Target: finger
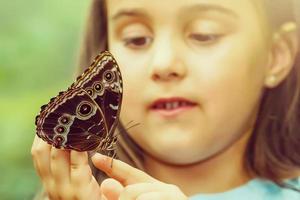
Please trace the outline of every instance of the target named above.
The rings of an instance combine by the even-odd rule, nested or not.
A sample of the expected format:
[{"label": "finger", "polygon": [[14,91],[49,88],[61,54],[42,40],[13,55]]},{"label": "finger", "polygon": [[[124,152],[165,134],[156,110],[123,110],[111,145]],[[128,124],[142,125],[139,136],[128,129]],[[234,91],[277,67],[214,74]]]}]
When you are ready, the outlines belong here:
[{"label": "finger", "polygon": [[31,154],[34,167],[36,170],[40,178],[41,174],[37,163],[36,157],[37,157],[36,153],[37,154],[36,150],[39,142],[39,137],[36,135],[35,135],[31,149]]},{"label": "finger", "polygon": [[72,150],[70,152],[70,180],[73,185],[76,186],[84,185],[91,182],[92,180],[92,173],[89,165],[88,164],[88,156],[87,152],[80,152]]},{"label": "finger", "polygon": [[104,172],[109,176],[117,180],[125,186],[132,184],[143,182],[155,182],[158,181],[147,174],[142,171],[135,168],[119,160],[110,158],[110,157],[97,153],[91,158],[93,162],[96,167]]},{"label": "finger", "polygon": [[[135,199],[138,200],[154,200],[152,199],[159,200],[170,200],[172,199],[165,194],[166,193],[158,192],[150,192],[148,193],[144,193],[140,195]],[[172,200],[175,200],[173,197]]]},{"label": "finger", "polygon": [[66,189],[60,186],[63,185],[67,185],[70,181],[69,175],[70,173],[70,168],[69,170],[70,162],[70,155],[69,151],[65,150],[58,149],[54,147],[52,147],[51,150],[51,165],[50,163],[51,172],[55,181],[57,187],[63,190]]},{"label": "finger", "polygon": [[131,200],[135,199],[142,194],[152,192],[163,190],[163,186],[161,184],[149,183],[137,183],[139,184],[134,184],[126,186],[121,194],[119,199],[122,200]]},{"label": "finger", "polygon": [[31,152],[35,167],[41,180],[47,194],[51,199],[55,199],[56,197],[55,191],[53,187],[54,186],[51,172],[50,163],[50,157],[51,145],[50,145],[45,142],[40,138],[36,136],[35,137],[32,147]]},{"label": "finger", "polygon": [[31,151],[34,163],[39,175],[42,180],[42,181],[46,181],[51,178],[50,159],[50,155],[51,145],[48,144],[41,139],[36,136],[33,143],[32,149]]},{"label": "finger", "polygon": [[113,200],[118,200],[120,195],[124,188],[121,183],[120,183],[116,180],[111,178],[107,178],[109,179],[106,179],[102,182],[100,188],[101,186],[101,192],[104,196],[106,199]]},{"label": "finger", "polygon": [[35,135],[32,146],[31,150],[31,154],[32,152],[39,142],[39,138],[40,139],[37,135]]}]

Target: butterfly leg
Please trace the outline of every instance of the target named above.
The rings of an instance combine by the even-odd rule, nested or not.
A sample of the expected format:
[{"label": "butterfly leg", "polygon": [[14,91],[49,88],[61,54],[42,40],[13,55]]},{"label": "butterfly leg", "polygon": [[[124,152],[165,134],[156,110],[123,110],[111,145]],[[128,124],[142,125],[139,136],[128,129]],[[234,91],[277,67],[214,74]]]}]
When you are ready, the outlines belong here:
[{"label": "butterfly leg", "polygon": [[109,145],[106,147],[106,150],[115,150],[116,149],[115,145],[117,141],[117,136],[113,136],[111,142],[110,140],[107,144]]},{"label": "butterfly leg", "polygon": [[113,161],[116,157],[117,159],[117,154],[115,150],[109,152],[113,152],[113,154],[109,157],[113,158],[111,160],[111,169],[113,166]]}]

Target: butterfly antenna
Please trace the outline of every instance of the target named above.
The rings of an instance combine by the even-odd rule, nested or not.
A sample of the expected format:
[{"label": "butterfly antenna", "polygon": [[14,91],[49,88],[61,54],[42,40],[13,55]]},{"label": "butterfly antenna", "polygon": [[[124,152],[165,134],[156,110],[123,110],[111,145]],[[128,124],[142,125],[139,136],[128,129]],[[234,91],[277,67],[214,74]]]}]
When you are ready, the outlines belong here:
[{"label": "butterfly antenna", "polygon": [[128,126],[134,121],[132,120],[128,122],[125,126]]},{"label": "butterfly antenna", "polygon": [[132,120],[128,122],[124,127],[127,127],[131,125],[129,124],[131,124],[135,121]]},{"label": "butterfly antenna", "polygon": [[[132,128],[136,126],[140,125],[140,123],[137,123],[133,124],[130,126],[124,129],[127,131]],[[128,123],[128,125],[132,123],[134,121],[132,121]],[[126,124],[126,126],[127,126],[127,125]]]},{"label": "butterfly antenna", "polygon": [[111,161],[110,165],[111,169],[113,166],[113,162],[116,157],[116,151],[113,151],[113,155],[111,156],[109,157],[111,157]]}]

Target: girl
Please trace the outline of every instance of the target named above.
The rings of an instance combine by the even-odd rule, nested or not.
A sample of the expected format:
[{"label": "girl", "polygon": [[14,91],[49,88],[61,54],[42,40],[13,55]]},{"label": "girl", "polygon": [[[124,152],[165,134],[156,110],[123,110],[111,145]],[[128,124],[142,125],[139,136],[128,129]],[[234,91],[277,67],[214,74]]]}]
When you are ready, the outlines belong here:
[{"label": "girl", "polygon": [[111,158],[96,153],[88,163],[88,154],[55,149],[36,137],[32,147],[33,162],[45,188],[44,198],[55,199],[80,199],[133,200],[164,199],[181,200],[190,198],[196,200],[259,199],[300,199],[299,187],[300,157],[300,134],[299,103],[300,81],[297,26],[292,14],[291,0],[191,0],[187,1],[175,0],[93,0],[90,16],[81,56],[81,66],[87,66],[95,55],[107,49],[113,53],[121,68],[124,81],[124,95],[120,120],[124,124],[132,120],[141,124],[127,131],[120,124],[119,131],[118,156],[120,160],[115,160],[111,166]]}]

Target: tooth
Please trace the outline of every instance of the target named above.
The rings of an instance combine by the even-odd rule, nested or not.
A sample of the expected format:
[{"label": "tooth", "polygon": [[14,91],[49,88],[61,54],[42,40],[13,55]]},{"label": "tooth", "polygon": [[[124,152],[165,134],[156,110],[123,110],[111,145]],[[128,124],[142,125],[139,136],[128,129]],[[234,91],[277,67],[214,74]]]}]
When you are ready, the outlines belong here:
[{"label": "tooth", "polygon": [[170,104],[170,110],[174,109],[174,103],[172,102],[168,103]]},{"label": "tooth", "polygon": [[168,110],[172,109],[172,103],[168,102],[164,105],[166,105],[166,109]]},{"label": "tooth", "polygon": [[175,102],[173,102],[173,109],[180,107],[179,106],[179,102],[177,101]]}]

